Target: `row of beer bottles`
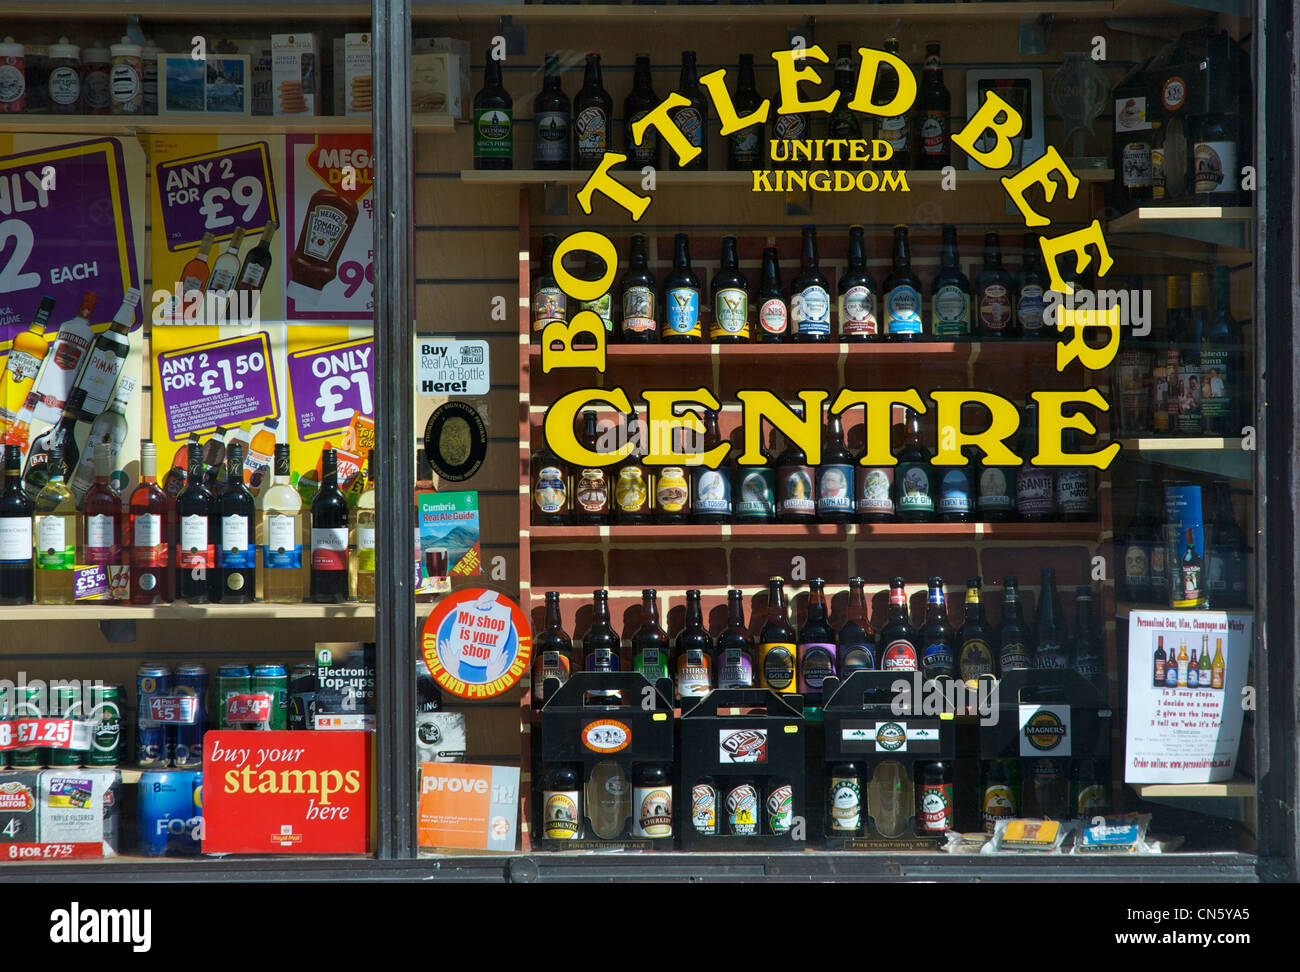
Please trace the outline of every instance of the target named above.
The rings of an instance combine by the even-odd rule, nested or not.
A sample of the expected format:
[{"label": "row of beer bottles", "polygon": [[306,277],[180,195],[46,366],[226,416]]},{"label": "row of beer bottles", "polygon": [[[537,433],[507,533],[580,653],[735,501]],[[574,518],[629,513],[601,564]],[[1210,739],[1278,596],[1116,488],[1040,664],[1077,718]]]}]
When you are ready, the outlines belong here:
[{"label": "row of beer bottles", "polygon": [[[634,344],[659,343],[690,344],[711,343],[810,343],[887,341],[891,342],[1029,339],[1057,340],[1050,277],[1035,232],[1023,235],[1021,265],[1014,271],[1004,264],[999,233],[985,232],[982,263],[970,278],[963,272],[955,225],[943,226],[939,265],[927,288],[913,268],[908,226],[894,226],[891,270],[879,284],[868,267],[864,227],[850,226],[847,259],[832,300],[831,280],[821,267],[815,227],[803,227],[799,272],[784,285],[776,246],[765,246],[757,285],[741,270],[738,238],[729,235],[722,238],[719,268],[706,287],[692,264],[689,234],[675,234],[673,265],[660,282],[650,268],[646,235],[632,235],[628,265],[611,290],[592,300],[571,303],[556,279],[557,236],[543,235],[541,255],[533,276],[531,314],[534,341],[551,323],[569,320],[580,311],[593,311],[604,323],[607,341]],[[601,280],[609,272],[603,257],[588,250],[581,278]],[[1088,279],[1067,269],[1067,280],[1080,287]]]},{"label": "row of beer bottles", "polygon": [[[1051,522],[1089,522],[1096,519],[1095,475],[1091,467],[986,466],[979,448],[966,446],[964,467],[935,466],[923,436],[919,414],[907,407],[892,434],[897,463],[891,466],[864,466],[846,443],[842,419],[833,413],[824,417],[821,462],[811,466],[803,449],[790,438],[778,452],[774,428],[771,450],[762,449],[763,465],[741,466],[734,461],[740,451],[736,444],[715,470],[702,465],[647,466],[647,436],[634,408],[622,429],[599,423],[596,411],[583,411],[579,442],[591,452],[615,451],[632,441],[634,450],[617,466],[570,467],[543,444],[531,459],[531,522],[536,525],[791,523]],[[726,441],[719,430],[717,411],[704,412],[702,438],[680,429],[675,452],[709,451]],[[1038,404],[1031,399],[1025,404],[1017,454],[1030,457],[1037,452]],[[1084,451],[1078,430],[1067,428],[1063,440],[1066,453]]]},{"label": "row of beer bottles", "polygon": [[795,631],[781,578],[770,579],[764,620],[755,637],[745,619],[743,590],[729,589],[727,623],[714,637],[706,627],[699,590],[687,590],[684,624],[672,639],[661,624],[658,592],[650,587],[642,592],[639,624],[625,644],[611,623],[607,590],[593,591],[593,616],[577,651],[561,620],[559,592],[546,592],[545,624],[534,641],[533,702],[542,704],[546,679],[566,681],[571,671],[637,671],[652,681],[672,679],[677,703],[695,701],[715,689],[761,687],[785,694],[800,693],[811,706],[821,704],[826,677],[846,677],[856,670],[920,671],[925,678],[949,677],[973,681],[984,675],[999,677],[1018,669],[1077,670],[1105,697],[1107,692],[1106,664],[1090,586],[1077,586],[1075,632],[1068,630],[1052,567],[1044,569],[1033,629],[1024,620],[1017,577],[1005,577],[1000,622],[995,628],[986,617],[981,577],[967,578],[963,623],[956,629],[950,624],[944,581],[938,576],[929,579],[924,623],[914,628],[902,577],[890,581],[888,618],[879,631],[873,626],[863,578],[850,578],[847,615],[837,628],[832,623],[822,578],[810,580],[805,619]]}]

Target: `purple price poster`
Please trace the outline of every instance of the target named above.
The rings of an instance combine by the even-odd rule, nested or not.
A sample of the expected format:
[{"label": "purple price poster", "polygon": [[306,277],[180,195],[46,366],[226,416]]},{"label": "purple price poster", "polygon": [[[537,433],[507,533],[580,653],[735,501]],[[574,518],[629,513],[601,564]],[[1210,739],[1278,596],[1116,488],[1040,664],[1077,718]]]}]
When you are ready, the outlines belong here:
[{"label": "purple price poster", "polygon": [[267,142],[258,142],[157,164],[155,172],[161,206],[164,236],[168,249],[173,252],[197,246],[205,233],[211,232],[216,240],[227,240],[236,228],[259,231],[269,222],[279,219]]},{"label": "purple price poster", "polygon": [[[92,290],[99,296],[93,324],[109,323],[130,286],[140,286],[128,189],[121,144],[115,139],[102,139],[49,147],[0,158],[0,348],[5,349],[16,334],[28,328],[44,295],[56,300],[50,330],[76,313],[83,295]],[[135,327],[143,321],[140,308],[136,307]]]},{"label": "purple price poster", "polygon": [[289,381],[299,437],[304,441],[326,436],[347,427],[357,413],[373,420],[373,340],[366,338],[345,343],[290,353],[288,361]]},{"label": "purple price poster", "polygon": [[193,347],[159,353],[156,360],[155,388],[161,388],[170,441],[181,441],[192,432],[205,432],[278,417],[277,397],[267,332],[262,332],[252,336],[227,339]]}]

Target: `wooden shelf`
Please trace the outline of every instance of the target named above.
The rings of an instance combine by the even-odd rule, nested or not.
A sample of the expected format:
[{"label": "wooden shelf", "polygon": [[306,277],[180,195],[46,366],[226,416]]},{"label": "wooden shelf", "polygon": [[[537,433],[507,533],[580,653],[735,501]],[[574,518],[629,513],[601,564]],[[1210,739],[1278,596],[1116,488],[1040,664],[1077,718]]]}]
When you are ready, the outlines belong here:
[{"label": "wooden shelf", "polygon": [[[91,116],[24,114],[8,116],[0,115],[0,131],[45,133],[50,132],[74,134],[178,134],[208,132],[259,133],[369,132],[373,125],[369,116],[245,116],[229,117],[216,114],[197,116]],[[449,114],[414,114],[412,121],[413,131],[429,133],[449,133],[454,131],[455,121]]]},{"label": "wooden shelf", "polygon": [[1212,245],[1247,250],[1253,249],[1251,236],[1253,210],[1249,207],[1175,206],[1141,206],[1107,223],[1106,232],[1113,235],[1152,233],[1192,240]]},{"label": "wooden shelf", "polygon": [[[930,363],[940,358],[961,364],[981,358],[1004,356],[1010,361],[1021,363],[1031,356],[1055,357],[1056,341],[1041,340],[981,342],[977,341],[924,341],[892,342],[802,344],[796,343],[768,344],[689,344],[607,345],[607,362],[630,365],[698,361],[710,356],[738,362],[759,361],[777,356],[807,361],[823,358],[832,360],[843,354],[851,359],[916,357]],[[541,345],[533,343],[529,349],[530,360],[541,362]]]},{"label": "wooden shelf", "polygon": [[414,3],[411,18],[416,21],[471,23],[493,21],[504,15],[523,22],[568,24],[574,21],[619,21],[631,26],[684,21],[699,23],[733,23],[742,18],[748,23],[787,23],[793,26],[806,18],[828,21],[870,22],[904,20],[977,22],[998,20],[1019,15],[1033,17],[1046,13],[1069,19],[1096,19],[1111,16],[1118,4],[1112,0],[1053,0],[1049,2],[911,3],[876,5],[840,3],[805,5],[778,3],[747,5],[722,3],[701,5],[685,4],[567,4],[543,5]]},{"label": "wooden shelf", "polygon": [[1239,777],[1230,781],[1214,783],[1173,783],[1129,784],[1141,797],[1150,799],[1161,798],[1211,798],[1215,797],[1252,798],[1256,796],[1257,788],[1255,781]]},{"label": "wooden shelf", "polygon": [[91,20],[117,20],[132,13],[153,21],[188,21],[217,24],[235,21],[279,21],[359,20],[369,24],[372,4],[343,0],[314,0],[310,3],[288,0],[272,4],[236,0],[215,6],[193,0],[83,0],[80,2],[55,2],[51,3],[9,2],[0,3],[0,18],[9,19],[54,21],[60,19]]},{"label": "wooden shelf", "polygon": [[[591,175],[591,171],[518,169],[504,170],[471,170],[461,170],[460,181],[471,184],[512,185],[532,185],[550,183],[573,185],[583,185]],[[753,185],[753,177],[750,171],[675,171],[661,170],[655,174],[657,185],[674,186],[730,187],[750,191]],[[1001,179],[1009,173],[999,171],[957,169],[957,192],[966,187],[993,188],[1002,191]],[[940,171],[912,169],[907,171],[908,186],[938,186],[943,178]],[[1087,169],[1076,173],[1081,182],[1113,182],[1114,174],[1112,169]],[[638,171],[617,171],[612,173],[619,182],[638,186],[643,176]],[[809,163],[809,168],[819,167],[814,163]]]},{"label": "wooden shelf", "polygon": [[1147,461],[1156,461],[1173,467],[1241,480],[1252,480],[1255,454],[1251,451],[1242,449],[1242,438],[1202,437],[1140,437],[1119,440],[1123,450],[1131,455],[1136,454]]},{"label": "wooden shelf", "polygon": [[89,622],[145,619],[168,620],[202,620],[329,619],[362,619],[375,617],[375,605],[371,603],[315,604],[311,603],[293,604],[254,603],[250,604],[196,604],[175,603],[162,605],[138,606],[101,602],[59,606],[43,605],[0,606],[0,622],[19,620],[60,621],[85,621]]},{"label": "wooden shelf", "polygon": [[663,524],[594,526],[530,526],[528,533],[531,544],[539,547],[597,542],[615,544],[661,543],[679,545],[707,545],[725,542],[819,542],[842,543],[853,537],[896,538],[911,543],[951,543],[957,538],[979,538],[993,540],[1031,540],[1035,542],[1097,540],[1101,534],[1101,523],[939,523],[915,524],[894,523],[872,524],[733,524],[727,525]]}]

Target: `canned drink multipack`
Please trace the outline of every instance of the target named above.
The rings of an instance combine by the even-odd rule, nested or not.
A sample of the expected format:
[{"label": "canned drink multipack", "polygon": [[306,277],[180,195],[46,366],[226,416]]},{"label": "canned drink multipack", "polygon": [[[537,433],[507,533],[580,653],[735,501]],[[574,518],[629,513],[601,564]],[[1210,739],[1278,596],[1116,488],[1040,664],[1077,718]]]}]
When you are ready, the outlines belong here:
[{"label": "canned drink multipack", "polygon": [[138,810],[139,848],[141,853],[151,856],[192,856],[201,853],[202,827],[202,773],[194,770],[152,770],[142,774],[138,789]]},{"label": "canned drink multipack", "polygon": [[[43,715],[42,708],[42,698],[45,690],[39,686],[27,685],[14,689],[15,701],[13,707],[13,719],[39,718]],[[10,765],[16,768],[29,769],[43,766],[46,752],[41,746],[32,746],[13,750],[11,754]]]}]

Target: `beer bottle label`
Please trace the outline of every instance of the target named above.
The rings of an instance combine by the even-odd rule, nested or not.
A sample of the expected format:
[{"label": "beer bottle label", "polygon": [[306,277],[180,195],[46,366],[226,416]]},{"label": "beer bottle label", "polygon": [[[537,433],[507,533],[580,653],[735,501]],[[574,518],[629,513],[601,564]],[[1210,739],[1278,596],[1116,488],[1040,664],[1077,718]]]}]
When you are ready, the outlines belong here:
[{"label": "beer bottle label", "polygon": [[978,507],[981,513],[1005,511],[1009,512],[1014,509],[1013,496],[1004,469],[993,467],[984,467],[980,473]]},{"label": "beer bottle label", "polygon": [[697,834],[705,836],[717,835],[718,790],[708,783],[697,783],[692,788],[692,799],[691,816],[692,824]]},{"label": "beer bottle label", "polygon": [[840,834],[854,834],[859,830],[861,819],[861,792],[857,778],[833,777],[830,786],[831,828],[833,832]]},{"label": "beer bottle label", "polygon": [[1020,288],[1017,304],[1017,316],[1023,331],[1027,333],[1036,333],[1042,330],[1045,304],[1042,287],[1035,284],[1026,284]]},{"label": "beer bottle label", "polygon": [[934,512],[934,500],[932,492],[931,471],[928,463],[900,463],[898,467],[899,498],[898,503],[898,513]]},{"label": "beer bottle label", "polygon": [[536,139],[535,144],[535,162],[563,162],[568,158],[569,128],[569,117],[567,112],[552,111],[539,113],[535,118]]},{"label": "beer bottle label", "polygon": [[512,110],[504,108],[474,109],[475,138],[474,143],[474,158],[511,160],[513,155],[512,122]]},{"label": "beer bottle label", "polygon": [[740,688],[749,688],[753,686],[753,665],[750,657],[743,649],[725,649],[718,672],[718,685],[719,689]]},{"label": "beer bottle label", "polygon": [[783,784],[774,788],[767,797],[767,815],[769,832],[775,836],[783,836],[789,833],[793,825],[793,787],[789,784]]},{"label": "beer bottle label", "polygon": [[814,497],[812,470],[805,466],[783,466],[778,469],[777,479],[779,511],[784,515],[812,519],[816,511]]},{"label": "beer bottle label", "polygon": [[577,155],[582,160],[600,159],[604,154],[608,146],[608,117],[603,108],[597,105],[591,105],[580,111],[574,121]]},{"label": "beer bottle label", "polygon": [[544,821],[544,836],[549,839],[577,839],[581,832],[581,821],[579,815],[579,791],[548,791],[543,793]]},{"label": "beer bottle label", "polygon": [[1012,312],[1010,294],[1005,286],[995,283],[983,287],[980,294],[979,316],[981,327],[987,331],[1000,334],[1010,325]]},{"label": "beer bottle label", "polygon": [[656,500],[657,508],[663,511],[673,513],[684,511],[687,507],[690,496],[689,486],[682,467],[663,467],[656,481]]},{"label": "beer bottle label", "polygon": [[874,670],[876,666],[873,646],[861,645],[852,647],[845,650],[842,662],[842,674],[846,675],[855,670]]},{"label": "beer bottle label", "polygon": [[905,283],[895,287],[885,295],[885,333],[890,334],[899,334],[903,333],[920,334],[922,330],[921,309],[921,296],[915,288]]},{"label": "beer bottle label", "polygon": [[619,670],[618,657],[613,650],[605,648],[598,648],[588,653],[586,657],[586,670],[596,672],[613,672]]},{"label": "beer bottle label", "polygon": [[533,492],[535,506],[541,512],[549,514],[563,512],[566,506],[566,487],[563,472],[555,466],[546,466],[539,470],[538,477]]},{"label": "beer bottle label", "polygon": [[648,511],[649,489],[642,469],[636,465],[620,469],[614,488],[615,501],[619,510],[624,513],[639,513]]},{"label": "beer bottle label", "polygon": [[566,295],[557,287],[551,286],[539,287],[534,293],[532,303],[533,330],[540,332],[549,324],[556,321],[562,322],[567,320],[566,311]]},{"label": "beer bottle label", "polygon": [[946,148],[948,120],[946,114],[937,110],[926,110],[921,121],[920,132],[923,153],[928,156],[941,156]]},{"label": "beer bottle label", "polygon": [[1041,515],[1050,516],[1054,511],[1054,476],[1051,469],[1025,466],[1018,471],[1016,481],[1016,508],[1021,515]]},{"label": "beer bottle label", "polygon": [[1227,349],[1220,346],[1206,346],[1201,355],[1201,379],[1200,383],[1201,413],[1205,419],[1222,419],[1228,417],[1230,401],[1228,390],[1229,372],[1229,354]]},{"label": "beer bottle label", "polygon": [[633,666],[634,670],[645,676],[649,681],[654,682],[661,678],[670,678],[667,658],[656,648],[643,649],[638,653]]},{"label": "beer bottle label", "polygon": [[796,686],[796,645],[792,643],[764,643],[758,647],[759,661],[760,687],[767,688],[782,694],[794,694]]},{"label": "beer bottle label", "polygon": [[[805,138],[807,130],[807,115],[797,114],[779,115],[773,125],[773,138],[781,140],[791,140]],[[786,146],[786,160],[792,159],[792,150]]]},{"label": "beer bottle label", "polygon": [[656,327],[655,311],[656,295],[654,289],[638,285],[629,287],[624,291],[622,305],[622,329],[626,332],[638,334],[653,332]]},{"label": "beer bottle label", "polygon": [[1198,142],[1194,145],[1194,191],[1199,194],[1230,193],[1237,188],[1236,182],[1237,168],[1235,141]]},{"label": "beer bottle label", "polygon": [[993,655],[988,642],[982,639],[972,639],[964,642],[961,649],[959,668],[960,677],[965,680],[974,680],[983,675],[994,675]]},{"label": "beer bottle label", "polygon": [[828,292],[820,286],[814,285],[805,288],[791,297],[791,312],[793,334],[830,335],[830,304]]},{"label": "beer bottle label", "polygon": [[691,104],[677,109],[671,114],[672,120],[693,147],[703,147],[703,140],[705,135],[703,118],[700,111]]},{"label": "beer bottle label", "polygon": [[730,834],[737,836],[757,836],[759,832],[759,800],[757,791],[752,784],[743,783],[733,787],[727,794],[726,801]]},{"label": "beer bottle label", "polygon": [[544,684],[547,678],[555,678],[562,684],[568,681],[570,670],[569,658],[564,653],[557,651],[543,651],[541,669],[536,683],[533,687],[534,691],[534,697],[539,703],[543,698]]},{"label": "beer bottle label", "polygon": [[682,698],[698,698],[708,695],[711,689],[710,658],[701,650],[688,650],[678,662],[677,685],[677,695]]},{"label": "beer bottle label", "polygon": [[1001,672],[1005,673],[1012,670],[1021,670],[1030,668],[1030,659],[1027,645],[1022,641],[1003,641],[1000,652],[999,661]]},{"label": "beer bottle label", "polygon": [[1124,144],[1121,154],[1122,182],[1125,189],[1149,189],[1152,184],[1152,150],[1150,144],[1143,140],[1134,140]]},{"label": "beer bottle label", "polygon": [[1058,642],[1049,640],[1040,642],[1037,648],[1035,659],[1035,668],[1042,670],[1059,670],[1067,667],[1066,651],[1064,645]]},{"label": "beer bottle label", "polygon": [[1077,649],[1075,661],[1075,670],[1087,680],[1094,683],[1100,688],[1103,681],[1102,666],[1102,659],[1097,655],[1092,647],[1087,646]]},{"label": "beer bottle label", "polygon": [[854,479],[854,471],[852,465],[824,465],[817,468],[818,481],[816,507],[819,514],[838,513],[852,513],[854,508],[854,499],[852,486]]},{"label": "beer bottle label", "polygon": [[907,117],[901,115],[888,118],[882,118],[878,125],[878,133],[881,140],[888,142],[892,149],[894,155],[908,151],[908,130]]},{"label": "beer bottle label", "polygon": [[672,789],[666,786],[642,787],[633,786],[633,802],[634,810],[632,832],[635,837],[658,838],[672,837]]},{"label": "beer bottle label", "polygon": [[941,513],[966,514],[971,512],[972,507],[969,476],[964,468],[947,469],[942,475],[939,509]]},{"label": "beer bottle label", "polygon": [[952,649],[948,643],[940,641],[925,646],[922,653],[921,667],[923,672],[928,676],[934,676],[942,674],[952,676],[954,669],[954,659]]},{"label": "beer bottle label", "polygon": [[696,467],[693,473],[695,490],[694,497],[694,509],[695,513],[720,515],[730,517],[732,508],[731,481],[725,469],[709,469],[705,467]]},{"label": "beer bottle label", "polygon": [[839,296],[839,311],[840,331],[842,336],[875,335],[879,332],[875,306],[875,295],[865,286],[855,285]]},{"label": "beer bottle label", "polygon": [[582,301],[579,305],[579,311],[591,311],[601,318],[608,335],[612,330],[612,296],[607,293],[592,301]]},{"label": "beer bottle label", "polygon": [[1088,514],[1091,509],[1090,477],[1087,468],[1066,468],[1058,471],[1056,479],[1057,505],[1061,514]]},{"label": "beer bottle label", "polygon": [[826,643],[807,643],[799,646],[800,663],[798,684],[800,693],[817,692],[821,691],[825,678],[835,675],[835,645]]},{"label": "beer bottle label", "polygon": [[669,335],[700,337],[702,333],[699,318],[699,291],[693,288],[674,288],[667,293],[667,317],[666,322]]},{"label": "beer bottle label", "polygon": [[731,155],[735,164],[742,167],[756,168],[761,165],[762,157],[762,147],[759,141],[759,126],[752,126],[730,136]]},{"label": "beer bottle label", "polygon": [[945,284],[935,293],[932,300],[933,331],[936,336],[953,335],[966,335],[970,333],[971,315],[971,296],[955,284]]},{"label": "beer bottle label", "polygon": [[719,290],[715,297],[715,309],[713,323],[711,329],[711,339],[723,337],[738,337],[748,340],[750,336],[748,316],[748,296],[745,290],[737,288],[726,288]]},{"label": "beer bottle label", "polygon": [[788,328],[788,313],[785,301],[779,298],[769,298],[762,305],[759,315],[760,325],[765,332],[772,335],[782,335],[786,333]]},{"label": "beer bottle label", "polygon": [[953,820],[952,784],[922,784],[917,816],[917,829],[922,832],[942,833],[953,828]]},{"label": "beer bottle label", "polygon": [[857,467],[857,513],[893,515],[894,511],[893,495],[894,467],[863,468]]},{"label": "beer bottle label", "polygon": [[634,142],[631,134],[634,124],[649,114],[649,110],[642,110],[631,116],[625,123],[628,143],[626,149],[628,156],[637,167],[654,164],[658,143],[658,132],[652,127],[646,129],[643,134],[642,141],[639,145]]},{"label": "beer bottle label", "polygon": [[989,834],[994,833],[997,821],[1003,818],[1010,818],[1016,816],[1016,809],[1014,793],[1010,787],[1001,783],[994,783],[985,787],[982,803],[981,814],[983,822],[984,831]]},{"label": "beer bottle label", "polygon": [[765,467],[744,472],[740,487],[739,495],[736,499],[736,512],[741,519],[771,519],[775,514],[774,488],[774,474],[771,468]]},{"label": "beer bottle label", "polygon": [[1150,580],[1153,591],[1159,593],[1167,591],[1169,582],[1166,567],[1166,548],[1162,543],[1156,542],[1148,545]]},{"label": "beer bottle label", "polygon": [[887,644],[882,652],[881,667],[883,671],[917,671],[917,650],[915,645],[907,639],[895,639]]}]

